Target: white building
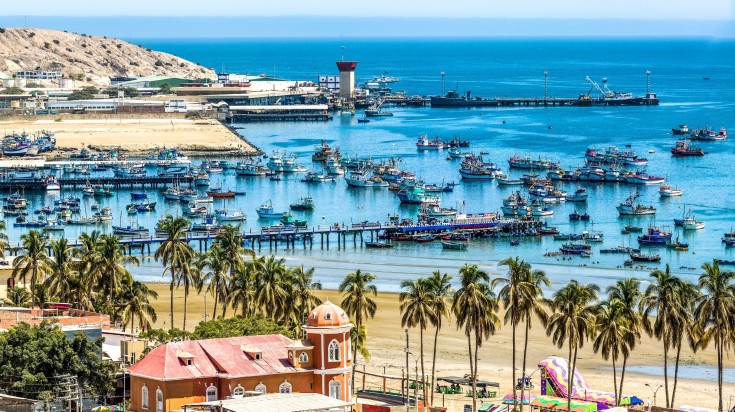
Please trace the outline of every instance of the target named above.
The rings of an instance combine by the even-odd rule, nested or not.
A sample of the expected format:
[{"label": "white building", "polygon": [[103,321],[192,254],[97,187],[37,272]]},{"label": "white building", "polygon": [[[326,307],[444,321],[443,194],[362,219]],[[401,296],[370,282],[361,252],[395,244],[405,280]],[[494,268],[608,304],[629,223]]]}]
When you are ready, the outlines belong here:
[{"label": "white building", "polygon": [[36,80],[56,80],[62,77],[62,71],[50,71],[34,70],[32,71],[19,71],[14,73],[15,78],[20,78]]}]

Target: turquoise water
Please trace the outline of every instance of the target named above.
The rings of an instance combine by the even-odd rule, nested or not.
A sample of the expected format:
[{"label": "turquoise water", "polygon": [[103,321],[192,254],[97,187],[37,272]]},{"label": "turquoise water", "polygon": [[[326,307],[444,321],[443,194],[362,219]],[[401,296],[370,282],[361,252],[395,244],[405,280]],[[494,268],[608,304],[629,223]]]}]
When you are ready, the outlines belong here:
[{"label": "turquoise water", "polygon": [[[213,68],[242,73],[266,73],[292,79],[315,80],[319,74],[334,74],[341,44],[346,46],[346,58],[358,60],[357,76],[365,80],[385,70],[402,80],[393,87],[414,94],[438,94],[441,89],[440,71],[446,71],[446,86],[482,96],[543,96],[543,70],[549,70],[549,96],[574,97],[589,90],[585,74],[599,81],[606,76],[611,89],[642,95],[646,90],[645,70],[651,70],[651,89],[662,99],[659,107],[583,108],[503,108],[469,109],[390,108],[395,115],[358,125],[356,117],[339,117],[324,123],[275,123],[237,124],[239,133],[267,153],[280,148],[298,154],[300,164],[320,170],[309,158],[322,138],[348,156],[371,156],[375,160],[400,157],[402,168],[431,183],[460,182],[458,161],[446,161],[446,153],[417,152],[414,144],[420,133],[472,141],[472,152],[488,151],[487,158],[507,170],[507,159],[514,154],[549,157],[567,167],[582,166],[586,147],[628,146],[649,159],[648,174],[663,176],[684,191],[684,197],[661,201],[656,187],[639,187],[641,202],[659,209],[654,221],[648,218],[634,219],[633,224],[645,227],[653,223],[673,231],[673,218],[681,218],[685,206],[708,225],[705,230],[677,234],[691,246],[688,252],[648,248],[662,255],[663,261],[693,280],[701,264],[714,258],[735,259],[735,253],[723,247],[719,238],[734,225],[735,207],[732,203],[735,142],[699,143],[709,153],[702,158],[675,159],[668,153],[676,139],[669,130],[686,121],[692,128],[704,126],[735,128],[735,99],[732,93],[735,70],[735,46],[734,42],[623,40],[586,41],[548,40],[336,40],[145,40],[144,46],[170,52]],[[601,255],[598,248],[636,244],[634,235],[619,234],[628,219],[621,219],[614,208],[636,189],[628,184],[580,184],[591,193],[587,205],[564,204],[552,206],[556,214],[547,221],[564,233],[597,230],[605,232],[604,244],[594,247],[591,259],[542,256],[562,246],[548,237],[522,239],[520,246],[511,246],[506,240],[474,240],[467,251],[443,251],[440,244],[399,244],[388,250],[368,250],[349,242],[345,250],[338,250],[336,243],[322,251],[316,237],[313,249],[278,250],[290,263],[318,267],[317,276],[328,286],[335,286],[344,274],[358,267],[378,274],[380,289],[397,289],[399,280],[441,269],[452,273],[467,260],[494,270],[496,261],[517,254],[550,272],[557,286],[572,276],[604,285],[630,273],[645,277],[646,271],[620,270],[626,255]],[[277,210],[284,210],[301,196],[312,195],[317,206],[312,213],[294,212],[295,217],[307,219],[310,225],[385,220],[390,213],[415,218],[418,207],[402,205],[392,191],[348,188],[344,182],[309,185],[298,181],[302,175],[292,175],[279,182],[227,174],[211,176],[213,182],[248,193],[227,204],[229,209],[241,209],[247,213],[246,230],[255,230],[266,223],[258,220],[254,209],[269,198]],[[467,213],[496,211],[513,188],[504,188],[491,181],[461,182],[452,193],[441,194],[443,206],[463,205]],[[182,213],[179,205],[152,194],[159,202],[156,214],[138,216],[138,222],[152,229],[162,213]],[[116,215],[131,200],[127,191],[106,201],[116,210],[115,223],[128,221],[127,215]],[[156,262],[146,262],[136,273],[147,279],[160,279],[160,268]],[[593,217],[590,223],[570,223],[567,215],[576,209]],[[19,230],[10,229],[10,239],[18,239]],[[67,230],[66,237],[76,237],[79,231]],[[566,184],[563,188],[573,191],[577,184]],[[582,265],[597,269],[571,270]]]}]

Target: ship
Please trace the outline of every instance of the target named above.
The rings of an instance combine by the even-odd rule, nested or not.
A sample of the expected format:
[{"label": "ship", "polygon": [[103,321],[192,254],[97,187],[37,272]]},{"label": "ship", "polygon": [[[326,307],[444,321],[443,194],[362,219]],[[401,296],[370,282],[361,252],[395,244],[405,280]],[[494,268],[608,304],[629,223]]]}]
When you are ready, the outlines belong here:
[{"label": "ship", "polygon": [[[622,92],[614,91],[608,88],[606,78],[602,78],[602,87],[588,76],[586,76],[585,81],[589,82],[592,86],[587,94],[580,94],[579,99],[573,104],[576,106],[631,106],[654,105],[659,105],[659,100],[654,92],[647,91],[646,96],[635,96],[629,92]],[[596,89],[600,94],[592,97],[591,92]]]},{"label": "ship", "polygon": [[455,91],[450,91],[444,96],[431,96],[431,107],[491,107],[499,105],[499,99],[490,99],[478,97],[472,97],[470,91],[467,91],[464,97]]}]

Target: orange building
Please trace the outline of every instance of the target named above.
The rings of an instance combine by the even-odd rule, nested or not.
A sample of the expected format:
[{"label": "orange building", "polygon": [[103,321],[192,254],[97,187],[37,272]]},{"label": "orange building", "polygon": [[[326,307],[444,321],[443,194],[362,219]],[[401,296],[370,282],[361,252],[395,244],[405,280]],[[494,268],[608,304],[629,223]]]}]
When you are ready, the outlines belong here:
[{"label": "orange building", "polygon": [[286,393],[295,392],[323,394],[340,400],[349,401],[352,393],[351,382],[352,358],[350,332],[353,326],[344,311],[336,305],[328,301],[317,307],[310,313],[304,329],[308,338],[304,340],[292,340],[282,335],[263,335],[166,343],[154,349],[142,359],[128,369],[131,377],[130,391],[131,405],[130,410],[136,412],[168,412],[181,409],[184,404],[220,400],[244,395],[246,391],[258,391],[264,393]]}]

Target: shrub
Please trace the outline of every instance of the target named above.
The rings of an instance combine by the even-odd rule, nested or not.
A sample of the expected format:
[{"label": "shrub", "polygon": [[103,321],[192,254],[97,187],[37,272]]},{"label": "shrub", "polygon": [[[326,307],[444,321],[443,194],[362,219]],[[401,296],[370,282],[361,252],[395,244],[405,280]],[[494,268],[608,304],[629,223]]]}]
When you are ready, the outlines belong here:
[{"label": "shrub", "polygon": [[29,38],[31,38],[35,37],[35,32],[30,32],[28,35]]},{"label": "shrub", "polygon": [[48,42],[44,42],[44,47],[45,49],[49,49],[50,47],[50,43]]},{"label": "shrub", "polygon": [[164,64],[161,60],[157,60],[155,63],[156,68],[157,67],[160,67],[164,65]]},{"label": "shrub", "polygon": [[59,45],[60,45],[60,41],[58,39],[54,39],[53,42],[54,44]]},{"label": "shrub", "polygon": [[5,33],[5,29],[4,28],[0,28],[0,34],[1,34]]}]

